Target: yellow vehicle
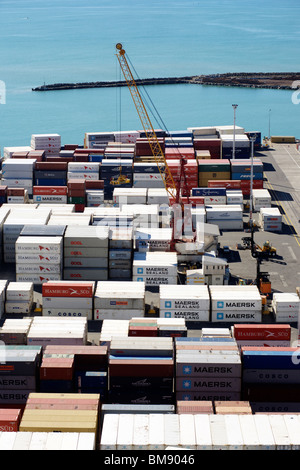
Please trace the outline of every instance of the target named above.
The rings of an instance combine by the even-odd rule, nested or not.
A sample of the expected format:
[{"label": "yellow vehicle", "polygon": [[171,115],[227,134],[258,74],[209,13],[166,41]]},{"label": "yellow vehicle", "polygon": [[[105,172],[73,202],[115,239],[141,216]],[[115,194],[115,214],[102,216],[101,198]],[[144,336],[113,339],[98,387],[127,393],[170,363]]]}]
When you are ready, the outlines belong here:
[{"label": "yellow vehicle", "polygon": [[127,176],[122,174],[121,171],[122,171],[122,167],[120,165],[120,173],[118,177],[115,177],[111,178],[110,183],[110,184],[116,186],[131,183],[131,181]]},{"label": "yellow vehicle", "polygon": [[255,255],[255,253],[259,252],[264,254],[268,256],[276,256],[277,252],[276,248],[272,246],[268,240],[263,244],[263,247],[260,247],[256,242],[255,245],[255,250],[253,254],[254,257]]}]

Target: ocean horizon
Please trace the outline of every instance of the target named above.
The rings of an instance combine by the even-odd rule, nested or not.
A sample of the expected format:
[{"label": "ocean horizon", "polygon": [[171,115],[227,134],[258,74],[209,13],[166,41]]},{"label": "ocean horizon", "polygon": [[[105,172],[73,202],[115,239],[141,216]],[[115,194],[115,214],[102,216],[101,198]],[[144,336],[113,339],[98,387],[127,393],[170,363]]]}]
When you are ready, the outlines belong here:
[{"label": "ocean horizon", "polygon": [[[300,5],[297,0],[275,1],[246,0],[238,2],[231,0],[174,1],[170,0],[149,3],[144,0],[121,1],[93,0],[11,0],[2,0],[0,6],[0,80],[2,85],[0,93],[0,147],[3,154],[3,147],[29,145],[32,133],[59,133],[62,137],[62,144],[83,144],[85,132],[132,130],[141,129],[141,124],[127,87],[33,92],[32,88],[43,84],[73,82],[123,80],[114,45],[121,41],[139,78],[182,76],[234,72],[299,72],[298,57],[300,35],[298,24]],[[259,131],[264,135],[293,135],[299,139],[299,97],[296,91],[180,84],[149,86],[145,88],[168,131],[181,130],[194,126],[233,125],[233,103],[238,104],[236,124],[250,131]],[[161,123],[151,116],[154,127],[161,127]]]}]

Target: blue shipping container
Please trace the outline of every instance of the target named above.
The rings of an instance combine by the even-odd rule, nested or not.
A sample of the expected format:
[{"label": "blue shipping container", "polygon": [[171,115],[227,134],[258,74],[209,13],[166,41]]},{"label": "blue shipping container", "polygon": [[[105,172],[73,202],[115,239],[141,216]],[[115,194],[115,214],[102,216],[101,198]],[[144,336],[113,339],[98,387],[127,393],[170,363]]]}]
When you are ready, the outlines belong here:
[{"label": "blue shipping container", "polygon": [[243,368],[246,369],[296,369],[300,371],[300,356],[299,352],[295,351],[262,351],[256,350],[254,351],[242,351],[242,358]]},{"label": "blue shipping container", "polygon": [[226,188],[209,188],[203,187],[205,188],[192,188],[192,196],[204,197],[207,196],[226,196]]}]

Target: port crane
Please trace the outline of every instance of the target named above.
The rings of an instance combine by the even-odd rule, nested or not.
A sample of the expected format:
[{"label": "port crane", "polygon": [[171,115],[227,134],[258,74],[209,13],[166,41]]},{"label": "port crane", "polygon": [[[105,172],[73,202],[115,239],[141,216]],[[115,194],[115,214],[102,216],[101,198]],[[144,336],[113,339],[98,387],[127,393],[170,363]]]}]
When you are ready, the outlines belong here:
[{"label": "port crane", "polygon": [[[176,181],[173,177],[156,133],[151,122],[150,118],[133,75],[128,62],[125,51],[121,43],[117,43],[116,46],[118,60],[126,82],[130,92],[153,156],[157,165],[169,197],[170,205],[173,209],[171,251],[178,251],[185,254],[197,252],[197,244],[195,235],[189,238],[183,239],[184,225],[192,227],[192,219],[189,195],[187,190],[185,170],[186,159],[180,154],[178,171]],[[182,198],[182,194],[185,194],[185,199]],[[178,227],[178,220],[180,222]]]}]

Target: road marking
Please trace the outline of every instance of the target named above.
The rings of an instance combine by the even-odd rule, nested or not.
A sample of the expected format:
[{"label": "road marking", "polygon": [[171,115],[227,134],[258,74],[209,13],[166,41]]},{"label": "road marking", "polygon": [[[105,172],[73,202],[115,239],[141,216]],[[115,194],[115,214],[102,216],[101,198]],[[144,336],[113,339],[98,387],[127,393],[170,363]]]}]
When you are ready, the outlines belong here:
[{"label": "road marking", "polygon": [[286,212],[286,210],[281,202],[277,199],[274,188],[266,176],[266,182],[269,187],[270,190],[274,192],[273,193],[275,199],[279,206],[281,206],[284,212],[283,217],[286,221],[286,222],[289,227],[292,226],[295,232],[294,234],[291,229],[292,228],[290,228],[292,235],[295,239],[299,247],[300,247],[300,242],[299,240],[300,236],[296,229],[295,228]]},{"label": "road marking", "polygon": [[300,166],[293,157],[287,148],[287,147],[284,146],[284,150],[286,150],[286,151],[294,162],[296,166],[300,169]]},{"label": "road marking", "polygon": [[288,284],[287,284],[283,275],[280,275],[280,278],[282,283],[284,287],[288,287]]},{"label": "road marking", "polygon": [[293,259],[297,261],[297,258],[291,246],[289,246],[287,247],[290,252]]}]

